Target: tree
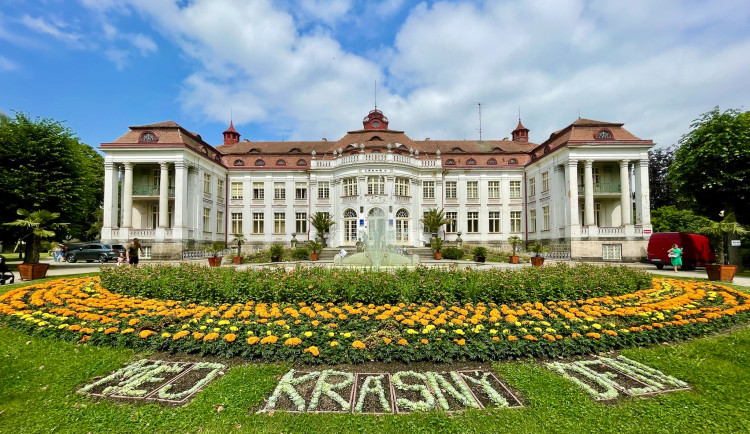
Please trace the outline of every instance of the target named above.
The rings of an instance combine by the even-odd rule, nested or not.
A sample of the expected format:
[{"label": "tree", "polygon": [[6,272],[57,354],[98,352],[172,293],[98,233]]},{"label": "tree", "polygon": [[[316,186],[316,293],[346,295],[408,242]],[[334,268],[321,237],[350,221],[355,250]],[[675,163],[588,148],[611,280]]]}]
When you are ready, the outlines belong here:
[{"label": "tree", "polygon": [[25,247],[24,264],[34,264],[38,263],[41,249],[41,239],[54,237],[56,233],[52,230],[64,225],[61,223],[53,223],[53,221],[60,217],[59,213],[42,210],[31,212],[22,209],[18,209],[17,214],[23,217],[14,221],[5,223],[5,225],[22,227],[32,232],[26,232],[20,239],[25,242]]},{"label": "tree", "polygon": [[[103,196],[103,159],[93,148],[80,142],[69,128],[51,119],[32,119],[26,114],[17,111],[14,117],[0,123],[0,192],[3,198],[0,202],[0,221],[9,221],[16,217],[16,209],[47,209],[60,213],[60,220],[70,224],[65,230],[72,236],[88,240],[86,232],[99,222]],[[15,240],[21,235],[18,231],[8,227],[1,226],[0,239]]]},{"label": "tree", "polygon": [[691,210],[681,210],[672,205],[666,206],[656,209],[651,212],[651,221],[654,232],[676,232],[699,233],[701,228],[706,226],[711,222],[708,218],[694,214]]},{"label": "tree", "polygon": [[724,256],[728,248],[728,240],[729,236],[737,236],[746,235],[748,232],[737,222],[734,214],[730,213],[719,222],[709,220],[709,224],[699,230],[710,237],[716,247],[717,262],[720,264],[728,264],[728,255]]},{"label": "tree", "polygon": [[728,214],[734,212],[739,222],[748,222],[750,218],[750,141],[750,112],[743,113],[735,109],[730,109],[720,113],[718,106],[711,111],[704,114],[691,124],[691,131],[683,136],[675,153],[675,159],[669,170],[667,180],[672,183],[679,198],[687,207],[702,215],[713,217],[723,210]]},{"label": "tree", "polygon": [[432,209],[426,212],[421,220],[424,225],[427,232],[432,233],[437,233],[441,226],[451,223],[452,219],[445,217],[444,209]]},{"label": "tree", "polygon": [[328,213],[324,212],[317,212],[308,218],[313,228],[316,230],[317,234],[321,241],[321,243],[325,248],[326,244],[324,234],[330,231],[330,229],[336,224],[330,217]]},{"label": "tree", "polygon": [[674,160],[675,152],[675,147],[669,147],[667,148],[654,149],[649,152],[649,183],[650,205],[651,209],[655,210],[662,207],[675,204],[675,199],[672,184],[667,179],[668,169]]}]

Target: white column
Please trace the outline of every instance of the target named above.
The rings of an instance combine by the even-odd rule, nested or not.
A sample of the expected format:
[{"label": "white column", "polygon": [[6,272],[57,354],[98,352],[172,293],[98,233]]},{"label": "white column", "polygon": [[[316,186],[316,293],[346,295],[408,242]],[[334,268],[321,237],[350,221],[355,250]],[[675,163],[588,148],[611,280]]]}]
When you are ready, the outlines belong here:
[{"label": "white column", "polygon": [[197,179],[196,186],[199,193],[196,202],[195,206],[196,206],[195,212],[196,218],[196,222],[195,226],[198,230],[198,234],[202,239],[203,235],[202,232],[207,230],[209,228],[205,228],[203,222],[203,199],[205,192],[203,191],[204,185],[204,176],[205,172],[203,168],[199,166],[197,173]]},{"label": "white column", "polygon": [[104,162],[105,174],[104,178],[103,219],[103,229],[110,229],[117,226],[118,192],[118,184],[117,179],[118,173],[113,162]]},{"label": "white column", "polygon": [[586,160],[584,167],[584,208],[585,226],[595,226],[594,203],[594,196],[593,173],[592,168],[593,160]]},{"label": "white column", "polygon": [[159,214],[158,227],[165,228],[169,227],[169,198],[168,194],[169,184],[169,167],[167,162],[160,162],[159,204]]},{"label": "white column", "polygon": [[641,159],[636,166],[636,172],[635,176],[636,182],[636,207],[637,213],[640,217],[640,224],[645,225],[651,225],[650,218],[650,210],[648,162],[648,159]]},{"label": "white column", "polygon": [[620,165],[621,202],[622,226],[632,224],[632,209],[630,195],[630,183],[629,160],[620,160]]},{"label": "white column", "polygon": [[175,228],[186,228],[187,207],[188,167],[184,161],[178,161],[174,163],[175,171],[175,199],[174,214]]},{"label": "white column", "polygon": [[569,208],[568,223],[572,226],[576,226],[580,225],[579,216],[578,185],[578,164],[577,160],[568,160],[565,165],[565,175],[568,186],[568,198]]},{"label": "white column", "polygon": [[123,191],[124,189],[123,202],[123,210],[122,227],[128,228],[132,228],[132,205],[133,183],[133,163],[125,163],[124,166],[125,171],[124,174],[124,184]]},{"label": "white column", "polygon": [[120,177],[121,182],[120,183],[120,195],[119,197],[120,201],[119,206],[119,210],[120,226],[123,226],[124,218],[124,208],[125,186],[125,181],[124,183],[125,176],[125,172],[124,174],[125,169],[123,164],[118,165],[118,173]]}]

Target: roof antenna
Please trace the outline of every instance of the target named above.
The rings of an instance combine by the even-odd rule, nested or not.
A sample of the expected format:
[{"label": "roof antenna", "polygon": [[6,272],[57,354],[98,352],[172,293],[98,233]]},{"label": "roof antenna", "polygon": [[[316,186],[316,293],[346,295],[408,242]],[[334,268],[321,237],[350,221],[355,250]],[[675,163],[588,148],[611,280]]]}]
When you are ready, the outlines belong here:
[{"label": "roof antenna", "polygon": [[376,111],[377,109],[377,80],[375,80],[374,89],[374,107]]},{"label": "roof antenna", "polygon": [[234,123],[233,122],[233,110],[230,106],[230,124]]},{"label": "roof antenna", "polygon": [[479,141],[482,141],[482,132],[481,113],[481,102],[477,102],[476,104],[478,108],[479,126],[478,130],[479,132]]}]

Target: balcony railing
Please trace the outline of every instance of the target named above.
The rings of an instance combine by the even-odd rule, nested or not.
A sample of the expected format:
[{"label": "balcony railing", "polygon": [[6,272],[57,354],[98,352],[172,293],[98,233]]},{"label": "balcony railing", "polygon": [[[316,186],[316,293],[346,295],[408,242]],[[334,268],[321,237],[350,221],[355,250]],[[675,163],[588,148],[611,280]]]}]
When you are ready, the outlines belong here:
[{"label": "balcony railing", "polygon": [[[152,196],[159,197],[159,186],[146,184],[144,185],[133,185],[133,195],[138,196]],[[175,189],[172,185],[168,189],[168,193],[169,197],[175,197]]]},{"label": "balcony railing", "polygon": [[[593,186],[594,194],[603,194],[620,193],[621,191],[620,187],[620,183],[594,183]],[[578,192],[581,196],[585,193],[585,187],[579,184],[578,188]]]}]

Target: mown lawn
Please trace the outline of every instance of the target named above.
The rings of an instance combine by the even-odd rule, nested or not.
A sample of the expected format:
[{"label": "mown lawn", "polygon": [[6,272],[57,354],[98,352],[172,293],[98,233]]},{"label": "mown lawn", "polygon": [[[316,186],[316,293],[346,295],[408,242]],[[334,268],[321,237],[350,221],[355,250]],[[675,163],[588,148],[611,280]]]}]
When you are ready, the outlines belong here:
[{"label": "mown lawn", "polygon": [[622,351],[624,355],[688,382],[694,389],[642,398],[630,398],[614,403],[596,403],[575,386],[532,360],[493,364],[495,370],[520,396],[526,407],[522,409],[478,411],[472,410],[451,415],[439,412],[376,417],[335,414],[292,414],[277,412],[271,416],[254,414],[274,389],[277,378],[289,369],[289,365],[231,361],[235,366],[184,407],[168,407],[99,401],[74,393],[77,389],[95,376],[107,374],[129,362],[150,355],[127,350],[72,344],[30,336],[6,327],[0,328],[0,432],[331,432],[341,433],[356,432],[516,432],[527,433],[550,432],[728,432],[750,432],[750,324],[720,334],[683,343]]}]

